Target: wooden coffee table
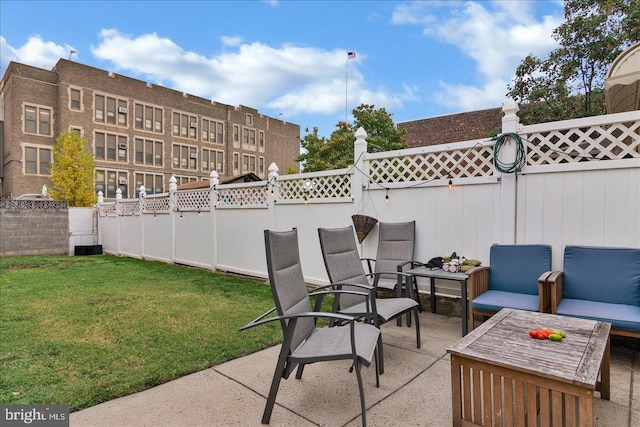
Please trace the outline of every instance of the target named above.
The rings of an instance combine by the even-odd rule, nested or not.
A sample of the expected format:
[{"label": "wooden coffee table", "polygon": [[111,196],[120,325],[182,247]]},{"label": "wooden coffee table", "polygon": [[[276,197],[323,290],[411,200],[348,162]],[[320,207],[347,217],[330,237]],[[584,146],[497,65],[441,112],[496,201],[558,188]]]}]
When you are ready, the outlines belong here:
[{"label": "wooden coffee table", "polygon": [[[533,425],[548,426],[593,426],[593,392],[599,390],[601,398],[609,400],[610,396],[610,368],[609,343],[610,323],[510,309],[504,309],[448,349],[451,357],[453,426],[517,426]],[[540,340],[531,338],[528,333],[530,329],[539,329],[543,327],[562,330],[567,336],[561,341]]]}]

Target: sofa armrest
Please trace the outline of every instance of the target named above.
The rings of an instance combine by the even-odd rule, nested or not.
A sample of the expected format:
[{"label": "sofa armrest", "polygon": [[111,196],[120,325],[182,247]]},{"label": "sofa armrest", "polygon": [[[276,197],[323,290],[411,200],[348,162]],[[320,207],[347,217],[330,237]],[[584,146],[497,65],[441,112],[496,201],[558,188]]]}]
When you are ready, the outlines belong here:
[{"label": "sofa armrest", "polygon": [[485,266],[476,268],[467,272],[468,276],[467,287],[468,298],[470,302],[479,295],[485,292],[489,289],[489,266]]},{"label": "sofa armrest", "polygon": [[547,280],[552,271],[547,271],[542,273],[538,279],[539,310],[542,313],[546,313],[551,311],[551,284]]},{"label": "sofa armrest", "polygon": [[555,315],[557,306],[562,298],[562,282],[563,272],[559,271],[553,271],[547,276],[546,281],[548,288],[549,286],[550,300],[550,313]]}]

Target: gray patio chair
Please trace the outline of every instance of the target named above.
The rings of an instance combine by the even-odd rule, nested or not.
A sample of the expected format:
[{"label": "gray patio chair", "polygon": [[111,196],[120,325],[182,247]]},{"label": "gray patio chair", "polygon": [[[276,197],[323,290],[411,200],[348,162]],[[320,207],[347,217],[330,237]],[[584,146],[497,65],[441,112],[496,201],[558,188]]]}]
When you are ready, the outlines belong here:
[{"label": "gray patio chair", "polygon": [[[323,296],[334,291],[307,292],[299,258],[297,230],[284,232],[264,231],[269,280],[275,304],[273,309],[241,328],[243,330],[274,321],[280,321],[284,337],[262,419],[263,425],[269,423],[281,379],[287,379],[297,365],[296,379],[300,379],[305,365],[321,361],[342,360],[352,360],[353,364],[350,371],[355,370],[360,396],[362,425],[366,426],[366,408],[361,373],[361,365],[369,366],[373,360],[377,358],[377,348],[380,337],[380,329],[370,324],[357,323],[355,317],[342,314],[319,312]],[[315,323],[318,316],[340,321],[345,326],[318,328]],[[314,310],[312,310],[310,295],[318,294]],[[375,362],[376,374],[376,386],[379,387],[379,364]],[[358,292],[360,297],[367,298],[368,292]],[[355,291],[345,290],[339,293],[351,294]],[[268,317],[273,311],[277,311],[278,316]]]},{"label": "gray patio chair", "polygon": [[418,290],[412,276],[398,275],[393,273],[424,264],[414,261],[415,231],[415,221],[391,223],[380,222],[377,252],[375,259],[362,257],[362,261],[366,261],[369,273],[379,273],[377,286],[380,291],[395,292],[399,297],[404,287],[406,289],[407,295],[415,299],[419,305]]},{"label": "gray patio chair", "polygon": [[[415,322],[417,348],[421,347],[420,331],[418,315],[418,303],[411,298],[400,297],[388,298],[376,298],[378,279],[382,273],[367,274],[360,259],[355,240],[353,226],[341,228],[318,228],[322,254],[329,279],[334,288],[345,290],[369,290],[371,294],[371,315],[374,325],[378,327],[382,324],[405,313],[415,313]],[[355,316],[366,320],[368,300],[361,295],[347,294],[338,294],[334,301],[334,312]],[[380,372],[384,373],[383,351],[379,348],[379,358]],[[373,286],[369,282],[368,277],[374,277]]]}]

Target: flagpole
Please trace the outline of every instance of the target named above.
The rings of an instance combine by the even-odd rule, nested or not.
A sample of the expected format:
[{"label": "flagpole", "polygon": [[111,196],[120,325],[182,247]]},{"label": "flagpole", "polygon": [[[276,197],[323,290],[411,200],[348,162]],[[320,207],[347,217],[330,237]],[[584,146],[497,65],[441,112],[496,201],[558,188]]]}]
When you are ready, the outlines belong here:
[{"label": "flagpole", "polygon": [[356,57],[356,52],[354,51],[347,51],[346,63],[345,80],[345,127],[347,122],[348,116],[348,66],[349,60],[350,60]]},{"label": "flagpole", "polygon": [[346,61],[345,82],[345,125],[346,127],[348,112],[348,69],[349,57],[349,53],[347,50]]}]

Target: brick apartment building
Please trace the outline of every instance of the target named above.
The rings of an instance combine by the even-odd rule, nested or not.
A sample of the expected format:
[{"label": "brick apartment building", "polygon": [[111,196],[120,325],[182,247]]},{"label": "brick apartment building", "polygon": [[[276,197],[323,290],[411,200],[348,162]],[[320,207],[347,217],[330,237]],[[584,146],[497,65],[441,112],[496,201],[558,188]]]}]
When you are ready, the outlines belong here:
[{"label": "brick apartment building", "polygon": [[494,131],[501,128],[502,108],[496,108],[458,113],[396,123],[398,130],[406,129],[406,140],[410,148],[486,138]]},{"label": "brick apartment building", "polygon": [[208,178],[213,169],[217,170],[221,181],[252,172],[260,178],[267,178],[269,165],[274,161],[282,172],[291,167],[299,169],[295,158],[299,155],[300,129],[298,125],[261,115],[257,110],[244,106],[234,107],[67,60],[61,58],[51,71],[14,62],[10,63],[0,83],[0,153],[4,153],[0,165],[1,197],[16,197],[23,194],[40,193],[44,184],[50,185],[48,168],[52,161],[52,147],[60,132],[71,127],[87,140],[87,147],[95,154],[96,174],[96,191],[102,191],[106,198],[114,198],[118,187],[125,198],[136,196],[140,185],[144,185],[148,194],[167,192],[170,176],[175,175],[179,185]]}]

